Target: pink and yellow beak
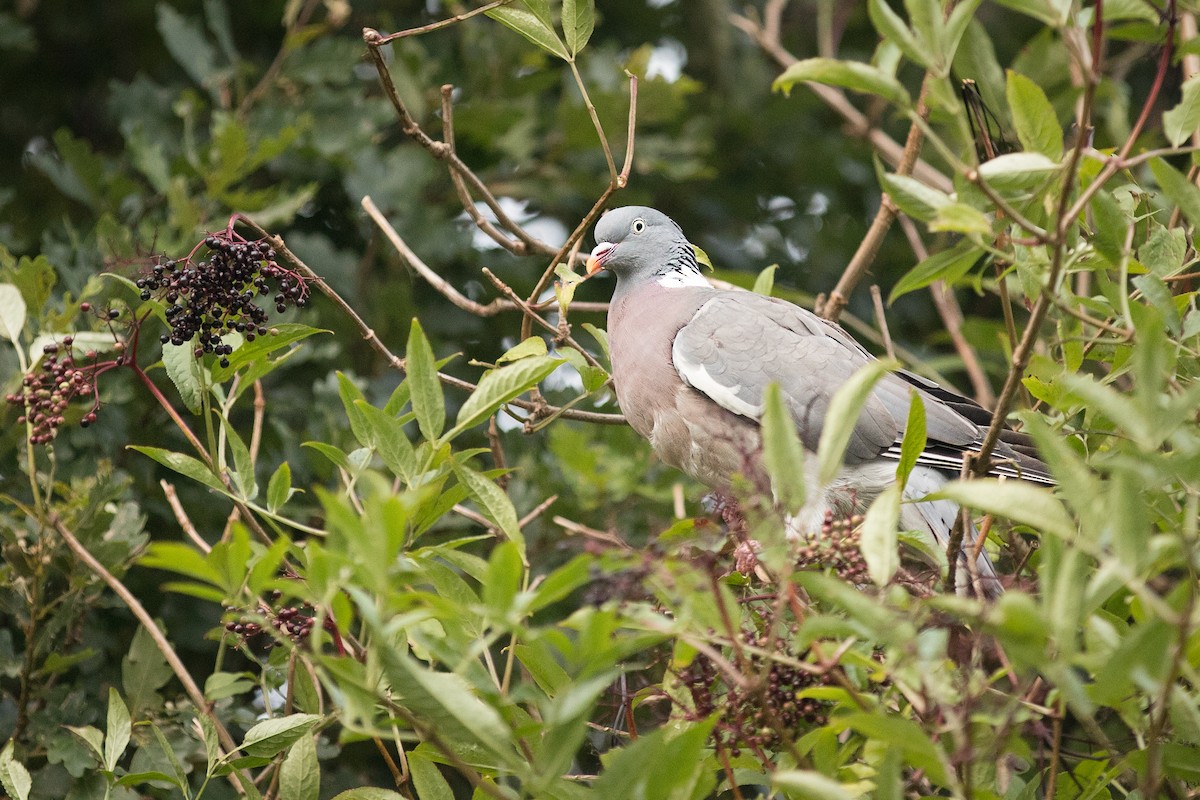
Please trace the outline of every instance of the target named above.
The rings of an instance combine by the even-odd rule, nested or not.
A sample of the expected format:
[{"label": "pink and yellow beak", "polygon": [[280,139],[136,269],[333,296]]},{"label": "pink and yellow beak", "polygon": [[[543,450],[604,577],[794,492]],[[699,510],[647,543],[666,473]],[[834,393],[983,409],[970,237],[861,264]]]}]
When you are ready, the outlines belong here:
[{"label": "pink and yellow beak", "polygon": [[604,269],[604,262],[615,246],[612,243],[604,242],[598,244],[591,252],[586,263],[586,273],[589,278]]}]

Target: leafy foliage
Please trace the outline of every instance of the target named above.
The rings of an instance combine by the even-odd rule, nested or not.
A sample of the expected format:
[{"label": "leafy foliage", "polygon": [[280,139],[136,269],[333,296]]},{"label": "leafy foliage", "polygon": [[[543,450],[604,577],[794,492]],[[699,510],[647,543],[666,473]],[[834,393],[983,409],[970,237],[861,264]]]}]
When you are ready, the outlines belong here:
[{"label": "leafy foliage", "polygon": [[[1200,611],[1197,607],[1200,530],[1200,321],[1194,290],[1200,196],[1187,161],[1199,122],[1196,79],[1169,81],[1179,8],[1054,2],[814,4],[821,45],[807,39],[811,9],[767,4],[762,25],[724,5],[527,0],[412,18],[334,2],[286,4],[281,39],[274,10],[207,0],[200,9],[132,3],[119,35],[88,30],[117,66],[46,88],[68,30],[54,4],[0,15],[0,47],[21,114],[0,121],[0,135],[25,150],[25,169],[1,182],[0,248],[0,378],[5,386],[0,515],[0,785],[10,797],[546,798],[1191,796],[1200,784]],[[675,509],[702,492],[651,461],[645,445],[611,419],[606,337],[592,314],[606,290],[579,282],[570,257],[594,203],[651,201],[671,211],[720,267],[715,278],[797,300],[789,278],[803,264],[806,287],[830,287],[867,231],[861,220],[882,191],[909,234],[875,242],[877,271],[890,287],[889,321],[906,369],[962,377],[1033,437],[1058,486],[964,478],[940,492],[980,517],[981,538],[953,546],[990,549],[1011,586],[995,603],[938,592],[957,560],[898,529],[908,476],[925,439],[924,407],[914,402],[895,482],[859,520],[825,520],[817,542],[791,542],[785,518],[803,505],[807,476],[834,481],[859,408],[888,361],[861,372],[836,395],[817,453],[805,452],[776,393],[765,399],[767,487],[748,484],[706,516]],[[812,101],[810,83],[877,149],[875,166]],[[622,68],[638,76],[634,156],[625,172],[617,148],[633,101]],[[68,115],[85,96],[107,108],[99,132]],[[280,281],[274,312],[249,306],[263,276]],[[971,80],[984,106],[962,103],[960,80]],[[899,157],[911,129],[920,160]],[[956,355],[936,356],[948,334]]]}]

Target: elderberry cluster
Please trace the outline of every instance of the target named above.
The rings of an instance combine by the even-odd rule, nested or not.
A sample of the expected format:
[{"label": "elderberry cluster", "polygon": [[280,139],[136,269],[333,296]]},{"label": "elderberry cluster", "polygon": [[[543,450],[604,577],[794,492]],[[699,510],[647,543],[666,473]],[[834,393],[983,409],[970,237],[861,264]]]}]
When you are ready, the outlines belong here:
[{"label": "elderberry cluster", "polygon": [[[694,711],[688,711],[697,719],[704,719],[719,709],[722,713],[712,735],[717,744],[727,749],[732,757],[740,756],[742,747],[760,751],[777,748],[785,731],[790,739],[800,738],[795,734],[806,726],[821,726],[827,721],[827,703],[800,695],[805,688],[830,682],[828,676],[817,675],[777,663],[771,664],[764,692],[752,687],[727,686],[710,659],[702,654],[696,657],[679,677],[693,700]],[[778,638],[772,643],[762,634],[752,633],[745,636],[746,644],[756,648],[786,651],[786,643]],[[750,672],[755,674],[762,669],[762,659],[756,656],[751,658]]]},{"label": "elderberry cluster", "polygon": [[[58,428],[65,423],[65,412],[71,400],[78,395],[95,395],[94,368],[90,366],[77,366],[72,350],[73,336],[63,337],[61,348],[63,352],[60,358],[60,344],[45,344],[39,370],[23,376],[21,392],[6,395],[8,404],[23,406],[24,414],[17,419],[19,424],[32,422],[32,431],[29,440],[32,445],[48,444],[56,435]],[[81,419],[81,426],[86,427],[96,420],[96,407]],[[97,354],[90,352],[85,356],[94,362]]]},{"label": "elderberry cluster", "polygon": [[227,367],[234,347],[222,338],[233,331],[242,334],[248,342],[268,333],[268,311],[255,302],[256,297],[274,294],[275,311],[283,314],[290,306],[303,307],[307,300],[307,286],[299,275],[282,267],[275,261],[276,253],[268,243],[242,241],[233,233],[207,236],[204,243],[209,252],[208,260],[192,261],[190,256],[181,260],[160,259],[148,274],[135,281],[144,301],[157,295],[167,303],[166,315],[171,331],[160,337],[162,343],[180,346],[196,338],[195,357],[199,358],[207,353],[219,356],[221,366]]},{"label": "elderberry cluster", "polygon": [[[307,605],[300,606],[284,606],[277,609],[271,609],[267,614],[270,624],[282,634],[298,644],[302,643],[308,639],[315,624],[316,615],[313,609]],[[244,643],[266,632],[260,622],[244,617],[228,621],[224,626],[227,631],[240,637]],[[239,609],[232,607],[226,607],[227,613],[238,613]],[[272,600],[278,600],[280,594],[272,593]],[[326,629],[331,628],[331,620],[326,620]],[[272,646],[269,641],[266,646]]]},{"label": "elderberry cluster", "polygon": [[834,519],[832,512],[827,510],[819,536],[812,538],[797,551],[797,569],[821,570],[830,569],[848,583],[859,585],[869,583],[869,575],[860,546],[860,531],[863,520],[861,514],[845,519]]}]

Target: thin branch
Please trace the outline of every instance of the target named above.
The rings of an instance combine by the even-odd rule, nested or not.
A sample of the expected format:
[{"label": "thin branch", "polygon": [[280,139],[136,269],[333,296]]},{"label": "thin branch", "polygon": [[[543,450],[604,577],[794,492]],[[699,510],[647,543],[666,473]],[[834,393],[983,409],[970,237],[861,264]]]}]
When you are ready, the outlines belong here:
[{"label": "thin branch", "polygon": [[198,533],[179,500],[174,486],[163,479],[160,484],[169,505],[181,528],[191,541],[205,554],[211,553],[211,547]]},{"label": "thin branch", "polygon": [[[147,632],[181,684],[198,712],[208,717],[214,726],[222,748],[230,754],[239,749],[229,732],[207,703],[203,693],[192,677],[174,649],[154,620],[134,594],[86,549],[57,514],[51,514],[49,521],[75,555],[120,598]],[[245,796],[244,777],[236,769],[230,776],[237,781],[240,792]]]},{"label": "thin branch", "polygon": [[516,294],[514,290],[501,280],[487,268],[483,268],[482,272],[495,287],[508,297],[511,302],[519,306],[526,314],[528,318],[542,326],[571,347],[581,353],[589,365],[599,368],[603,368],[596,358],[579,344],[569,333],[565,333],[559,326],[553,325],[538,314]]},{"label": "thin branch", "polygon": [[497,0],[476,8],[436,22],[413,28],[407,29],[381,37],[378,44],[384,44],[401,39],[434,31],[452,25],[511,2],[513,0]]},{"label": "thin branch", "polygon": [[[806,86],[822,101],[844,119],[853,136],[866,139],[885,161],[894,167],[902,163],[904,148],[883,131],[873,125],[868,117],[856,108],[841,90],[822,84],[810,83]],[[799,61],[796,57],[784,48],[779,39],[779,25],[761,27],[756,21],[733,13],[730,17],[730,23],[745,33],[784,69]],[[917,160],[910,173],[921,182],[945,192],[953,191],[952,181],[945,175],[922,160]]]},{"label": "thin branch", "polygon": [[[348,317],[371,347],[385,359],[389,366],[402,372],[406,372],[405,360],[392,352],[347,301],[305,263],[289,249],[281,236],[271,234],[248,217],[238,216],[239,220],[257,232],[261,238],[267,240],[280,256],[297,268],[303,277],[334,303],[337,308]],[[561,408],[541,402],[533,402],[516,398],[510,404],[542,416],[559,415],[565,418],[591,423],[621,425],[626,423],[624,415]],[[476,384],[439,371],[438,378],[443,384],[469,392],[476,390]]]},{"label": "thin branch", "polygon": [[[825,303],[818,313],[830,321],[836,321],[849,300],[850,295],[872,265],[898,211],[886,192],[881,198],[880,206],[867,232]],[[900,160],[896,167],[896,175],[907,175],[911,173],[917,160],[923,138],[922,127],[914,123],[910,128]],[[928,76],[922,85],[915,112],[916,118],[925,119],[929,112],[926,97],[932,79]]]},{"label": "thin branch", "polygon": [[886,354],[889,359],[894,360],[895,354],[887,322],[880,287],[876,284],[871,284],[870,290],[877,322],[884,344]]}]

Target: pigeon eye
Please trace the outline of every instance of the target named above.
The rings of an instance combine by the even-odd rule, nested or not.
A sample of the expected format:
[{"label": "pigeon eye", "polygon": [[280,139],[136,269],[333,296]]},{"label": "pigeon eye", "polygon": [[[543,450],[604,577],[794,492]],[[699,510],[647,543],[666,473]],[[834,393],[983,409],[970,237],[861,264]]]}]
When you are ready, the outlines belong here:
[{"label": "pigeon eye", "polygon": [[634,220],[631,227],[633,233],[638,234],[642,233],[646,229],[646,224],[644,220],[640,218]]}]

